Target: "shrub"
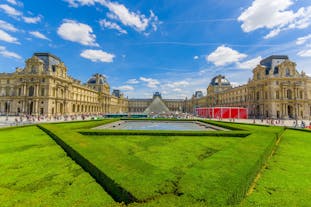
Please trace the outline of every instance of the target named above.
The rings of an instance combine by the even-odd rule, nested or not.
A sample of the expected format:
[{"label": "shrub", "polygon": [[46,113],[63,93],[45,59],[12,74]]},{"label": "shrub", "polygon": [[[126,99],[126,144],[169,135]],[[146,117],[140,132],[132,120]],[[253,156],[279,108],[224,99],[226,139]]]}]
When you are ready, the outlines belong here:
[{"label": "shrub", "polygon": [[48,134],[56,143],[62,147],[69,157],[70,157],[77,163],[95,179],[105,190],[105,191],[109,193],[115,201],[119,202],[123,202],[127,204],[133,202],[137,201],[137,200],[132,194],[128,192],[116,183],[88,160],[84,157],[78,152],[66,143],[54,133],[51,131],[58,131],[59,129],[50,125],[48,126],[38,125],[38,127]]}]

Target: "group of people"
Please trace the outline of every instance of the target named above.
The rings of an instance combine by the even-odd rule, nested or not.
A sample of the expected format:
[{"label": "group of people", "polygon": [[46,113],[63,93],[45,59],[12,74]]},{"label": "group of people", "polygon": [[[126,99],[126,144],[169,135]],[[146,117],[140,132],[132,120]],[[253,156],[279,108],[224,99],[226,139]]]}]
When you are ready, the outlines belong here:
[{"label": "group of people", "polygon": [[310,128],[311,130],[311,121],[307,127],[306,123],[302,120],[300,123],[300,125],[298,119],[296,123],[296,121],[293,121],[293,127],[297,128],[301,127],[302,128]]},{"label": "group of people", "polygon": [[46,115],[42,115],[34,116],[36,115],[21,114],[23,115],[15,116],[14,121],[13,123],[11,118],[11,120],[10,121],[8,116],[6,116],[5,121],[10,123],[11,121],[11,125],[21,125],[34,123],[39,122],[48,122],[67,121],[81,120],[94,119],[95,117],[104,116],[100,114],[93,115],[95,114],[90,114],[70,115],[56,115],[50,116]]}]

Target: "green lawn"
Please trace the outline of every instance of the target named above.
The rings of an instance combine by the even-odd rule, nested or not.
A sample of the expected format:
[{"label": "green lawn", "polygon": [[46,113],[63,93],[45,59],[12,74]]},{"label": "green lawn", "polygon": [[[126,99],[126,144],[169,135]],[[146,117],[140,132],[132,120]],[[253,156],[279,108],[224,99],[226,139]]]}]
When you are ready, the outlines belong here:
[{"label": "green lawn", "polygon": [[311,205],[311,133],[292,130],[286,130],[275,154],[269,162],[268,161],[267,167],[263,172],[261,177],[254,191],[242,204],[242,206],[272,206],[276,207],[293,206],[306,207]]},{"label": "green lawn", "polygon": [[[90,128],[117,120],[115,119],[107,120],[40,125],[58,137],[61,142],[57,143],[44,132],[35,126],[0,130],[0,206],[117,206],[122,205],[113,200],[118,193],[126,191],[136,198],[137,202],[129,203],[129,207],[186,206],[284,206],[310,206],[311,167],[311,133],[284,129],[280,127],[270,127],[231,123],[211,122],[224,127],[237,128],[251,134],[246,137],[229,137],[230,132],[224,136],[182,136],[177,134],[165,136],[155,135],[129,135],[125,133],[112,135],[81,135],[79,131],[87,132]],[[263,170],[253,193],[247,197],[246,194],[251,184],[273,149],[277,149],[275,155],[268,160],[267,169]],[[93,175],[103,187],[96,183],[90,175],[66,155],[58,143],[66,150],[72,150],[70,156]],[[281,134],[281,140],[278,146],[275,145]],[[235,130],[232,134],[241,132]],[[125,191],[118,191],[119,187]]]},{"label": "green lawn", "polygon": [[78,165],[66,156],[65,152],[48,136],[35,126],[7,129],[0,129],[0,205],[3,206],[108,206],[114,203],[113,199],[97,184],[93,178]]},{"label": "green lawn", "polygon": [[[74,131],[85,128],[81,123],[79,127],[58,125],[43,125],[70,146],[100,169],[105,174],[137,198],[141,202],[156,200],[160,201],[166,198],[182,202],[188,201],[192,203],[207,204],[213,206],[237,204],[244,198],[250,184],[271,150],[276,140],[276,134],[282,131],[282,128],[276,127],[241,126],[244,130],[248,130],[253,133],[245,138],[217,137],[157,136],[138,135],[128,136],[123,135],[85,136]],[[62,130],[67,127],[75,130],[71,131]],[[233,124],[236,128],[240,125]],[[94,126],[101,123],[97,122]]]}]

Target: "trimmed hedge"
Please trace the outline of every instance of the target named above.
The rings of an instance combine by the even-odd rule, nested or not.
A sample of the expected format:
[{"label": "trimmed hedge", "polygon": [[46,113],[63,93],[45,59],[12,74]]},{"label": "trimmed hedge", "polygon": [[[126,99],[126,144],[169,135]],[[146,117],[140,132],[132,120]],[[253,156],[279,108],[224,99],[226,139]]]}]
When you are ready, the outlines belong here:
[{"label": "trimmed hedge", "polygon": [[108,135],[138,135],[159,136],[206,136],[227,137],[238,137],[242,138],[246,137],[251,134],[250,132],[242,131],[176,131],[162,130],[164,131],[157,130],[153,131],[153,130],[105,130],[80,130],[79,133],[83,135],[99,136]]},{"label": "trimmed hedge", "polygon": [[275,133],[274,139],[272,139],[257,161],[254,164],[253,168],[249,171],[251,173],[247,176],[243,178],[245,178],[245,183],[242,188],[237,190],[235,194],[228,200],[228,204],[237,204],[241,202],[245,197],[250,187],[257,175],[260,171],[262,167],[266,163],[270,156],[273,151],[277,146],[276,144],[281,137],[285,131],[285,130],[284,126],[279,132]]},{"label": "trimmed hedge", "polygon": [[236,130],[241,130],[243,131],[244,129],[239,128],[235,126],[232,126],[232,123],[228,122],[217,121],[205,120],[196,120],[204,123],[206,123],[220,127],[228,129],[235,131]]},{"label": "trimmed hedge", "polygon": [[[50,123],[58,126],[63,124],[64,128],[74,130],[80,129],[84,129],[96,127],[102,125],[111,123],[117,121],[121,120],[119,119],[104,119],[100,120],[96,120],[78,121],[61,122],[55,123]],[[49,124],[48,122],[47,124]]]},{"label": "trimmed hedge", "polygon": [[165,121],[182,122],[194,122],[196,121],[213,125],[227,129],[232,130],[238,130],[243,131],[243,129],[233,126],[231,126],[229,122],[225,122],[209,120],[199,119],[166,119],[162,118],[156,119],[136,118],[138,119],[130,118],[123,118],[119,120],[122,120],[127,121],[125,120],[134,121]]},{"label": "trimmed hedge", "polygon": [[[177,185],[178,191],[176,192],[182,196],[186,196],[196,201],[202,201],[209,206],[215,206],[236,205],[244,198],[252,182],[271,153],[275,145],[285,128],[277,127],[267,127],[248,125],[240,125],[236,123],[218,123],[222,127],[231,127],[236,129],[241,128],[240,131],[219,131],[205,132],[204,136],[211,136],[212,133],[218,136],[231,136],[235,134],[249,135],[247,139],[242,139],[237,143],[227,148],[216,153],[208,159],[205,159],[191,166],[180,179]],[[157,136],[172,136],[172,134],[162,134],[169,132],[165,131],[143,131],[121,130],[123,131],[107,130],[103,131],[99,130],[82,130],[86,127],[74,127],[80,134],[76,134],[77,138],[83,140],[82,134],[104,136],[105,135],[117,135],[116,133],[123,133],[118,135],[151,135],[151,133]],[[53,131],[65,141],[71,134],[64,131],[70,127],[63,129],[58,126],[48,125],[46,128]],[[86,166],[86,170],[103,172],[78,153],[72,156],[77,156],[80,160],[82,166]],[[100,177],[96,180],[100,179],[104,182],[103,186],[107,184],[105,178]],[[183,131],[168,131],[174,133],[186,133]],[[215,125],[215,121],[205,121]],[[83,154],[83,147],[78,151]],[[118,186],[112,179],[107,176],[114,184]],[[114,191],[113,186],[108,187]],[[68,146],[69,150],[75,150]],[[118,197],[118,192],[114,194]],[[140,196],[135,194],[136,198]],[[203,133],[201,132],[193,132],[196,133]],[[197,134],[195,136],[201,136]]]},{"label": "trimmed hedge", "polygon": [[[270,128],[253,126],[255,127],[249,127],[252,134],[246,139],[242,139],[240,142],[225,150],[220,151],[208,159],[203,161],[200,165],[195,165],[180,181],[181,190],[180,192],[186,195],[189,195],[197,200],[204,200],[207,206],[218,206],[237,205],[244,199],[252,182],[268,158],[274,148],[277,141],[284,130],[284,128],[278,127],[272,127]],[[198,171],[205,172],[198,175]]]},{"label": "trimmed hedge", "polygon": [[119,185],[113,180],[105,174],[88,160],[84,157],[78,152],[66,143],[49,129],[51,126],[47,127],[42,125],[38,125],[38,127],[50,136],[58,145],[62,147],[69,157],[70,157],[94,178],[115,201],[119,202],[123,202],[126,204],[133,203],[131,202],[136,202],[137,200],[131,193],[127,191]]}]

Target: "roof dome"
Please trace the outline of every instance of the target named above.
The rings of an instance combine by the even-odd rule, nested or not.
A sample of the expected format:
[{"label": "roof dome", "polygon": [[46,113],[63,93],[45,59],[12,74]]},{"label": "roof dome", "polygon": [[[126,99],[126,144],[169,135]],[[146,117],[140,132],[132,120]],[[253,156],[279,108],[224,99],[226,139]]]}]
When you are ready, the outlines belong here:
[{"label": "roof dome", "polygon": [[87,84],[108,84],[105,76],[104,76],[100,74],[94,74],[87,82]]},{"label": "roof dome", "polygon": [[230,82],[224,77],[226,76],[219,75],[215,77],[211,80],[210,85],[215,86],[221,86],[219,85],[225,86],[229,86],[230,84]]}]

